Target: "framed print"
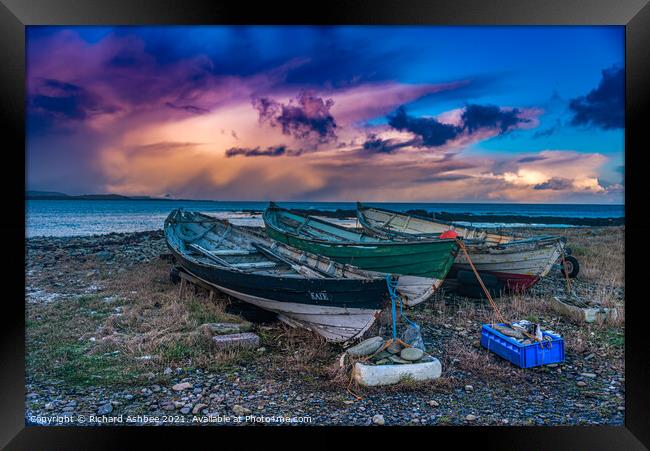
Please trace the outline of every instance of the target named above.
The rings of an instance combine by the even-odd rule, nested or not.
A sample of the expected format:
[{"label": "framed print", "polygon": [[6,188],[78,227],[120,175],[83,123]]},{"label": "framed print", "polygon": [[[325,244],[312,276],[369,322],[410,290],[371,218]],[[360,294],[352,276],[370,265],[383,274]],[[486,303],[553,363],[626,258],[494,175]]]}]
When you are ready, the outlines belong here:
[{"label": "framed print", "polygon": [[518,448],[533,440],[543,448],[640,448],[647,445],[647,352],[643,337],[642,291],[644,243],[641,224],[642,136],[646,110],[648,7],[642,2],[582,5],[577,2],[434,3],[342,2],[317,16],[263,6],[253,12],[234,5],[128,3],[2,2],[2,43],[7,56],[2,83],[9,156],[4,229],[12,256],[5,275],[12,292],[3,339],[3,395],[6,402],[1,440],[11,448],[48,448],[50,437],[74,445],[129,431],[215,429],[236,434],[236,426],[291,429],[287,433],[328,427],[373,428],[379,435],[396,426]]}]

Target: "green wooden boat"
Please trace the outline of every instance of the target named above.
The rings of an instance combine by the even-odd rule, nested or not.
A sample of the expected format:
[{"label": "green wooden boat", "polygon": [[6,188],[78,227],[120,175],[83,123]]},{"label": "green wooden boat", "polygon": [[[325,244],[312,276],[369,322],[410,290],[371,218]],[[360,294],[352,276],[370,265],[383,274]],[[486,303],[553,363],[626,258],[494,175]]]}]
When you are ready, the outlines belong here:
[{"label": "green wooden boat", "polygon": [[275,240],[312,253],[329,257],[339,262],[351,264],[361,268],[378,272],[436,278],[442,281],[449,271],[457,254],[458,246],[454,240],[434,238],[423,240],[413,240],[393,241],[374,234],[352,230],[314,217],[299,214],[270,203],[269,207],[265,210],[263,217],[268,236]]}]

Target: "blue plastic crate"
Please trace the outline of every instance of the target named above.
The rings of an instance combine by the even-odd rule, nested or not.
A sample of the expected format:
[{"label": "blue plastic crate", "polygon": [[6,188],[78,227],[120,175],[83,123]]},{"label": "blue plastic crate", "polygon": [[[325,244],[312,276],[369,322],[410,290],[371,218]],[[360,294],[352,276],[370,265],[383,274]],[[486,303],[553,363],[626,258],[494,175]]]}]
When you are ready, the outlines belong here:
[{"label": "blue plastic crate", "polygon": [[564,341],[562,337],[558,335],[544,331],[542,335],[551,337],[552,341],[536,342],[525,345],[512,338],[501,333],[486,324],[482,326],[481,337],[481,345],[491,351],[514,364],[522,368],[527,368],[549,364],[563,362],[565,354],[564,349]]}]

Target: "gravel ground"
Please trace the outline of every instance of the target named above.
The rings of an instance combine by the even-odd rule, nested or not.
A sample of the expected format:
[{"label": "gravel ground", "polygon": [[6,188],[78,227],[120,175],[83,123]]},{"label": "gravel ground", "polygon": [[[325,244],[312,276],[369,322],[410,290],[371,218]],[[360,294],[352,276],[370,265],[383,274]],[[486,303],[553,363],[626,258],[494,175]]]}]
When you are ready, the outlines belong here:
[{"label": "gravel ground", "polygon": [[[262,337],[262,347],[247,357],[218,371],[191,364],[150,368],[137,378],[109,384],[97,383],[76,385],[27,369],[26,422],[30,424],[70,424],[83,425],[106,424],[261,424],[364,425],[378,424],[395,425],[513,425],[624,424],[624,372],[622,344],[615,334],[616,327],[583,326],[542,310],[544,322],[566,337],[579,331],[581,338],[567,342],[566,361],[561,364],[521,370],[482,349],[478,344],[481,320],[467,312],[486,309],[484,304],[445,294],[409,313],[421,326],[428,353],[441,358],[444,376],[434,384],[416,384],[378,389],[353,388],[363,399],[357,399],[346,390],[346,384],[335,383],[322,368],[327,363],[316,359],[313,366],[321,369],[279,363],[288,354],[265,337],[285,330],[286,326],[276,323],[255,328]],[[110,288],[110,280],[128,271],[136,271],[155,261],[167,251],[161,231],[126,234],[113,234],[93,237],[31,238],[26,241],[26,303],[28,323],[28,357],[39,349],[39,337],[30,337],[30,325],[67,302],[91,296],[110,304],[115,297]],[[563,289],[563,280],[554,274],[533,289],[532,295]],[[332,365],[341,348],[334,345],[327,345]],[[120,315],[125,304],[109,309],[110,315]],[[589,283],[576,279],[580,289],[589,292]]]}]

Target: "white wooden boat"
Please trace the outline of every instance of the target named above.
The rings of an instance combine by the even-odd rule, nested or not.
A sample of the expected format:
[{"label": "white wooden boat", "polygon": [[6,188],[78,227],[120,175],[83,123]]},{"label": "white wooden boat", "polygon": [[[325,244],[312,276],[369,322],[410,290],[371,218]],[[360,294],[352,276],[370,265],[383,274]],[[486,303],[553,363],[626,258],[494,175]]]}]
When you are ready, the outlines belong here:
[{"label": "white wooden boat", "polygon": [[[545,236],[523,239],[509,235],[505,235],[474,228],[457,226],[450,223],[357,204],[357,216],[360,224],[367,230],[388,235],[394,239],[428,239],[450,230],[455,231],[459,238],[463,239],[471,259],[479,273],[491,274],[503,283],[504,288],[516,291],[524,290],[535,284],[540,278],[546,276],[564,251],[565,237]],[[448,277],[454,278],[459,270],[472,270],[464,252],[459,251]]]},{"label": "white wooden boat", "polygon": [[[206,283],[236,298],[278,314],[279,319],[293,326],[299,325],[323,336],[330,341],[343,342],[360,337],[375,321],[388,299],[386,274],[362,270],[352,265],[338,263],[328,258],[308,253],[271,240],[261,233],[235,226],[228,222],[199,213],[179,209],[171,212],[165,221],[164,230],[168,246],[184,270]],[[429,279],[419,278],[407,279],[401,288],[417,298],[427,296],[430,287],[422,286],[423,282],[429,283]]]}]

